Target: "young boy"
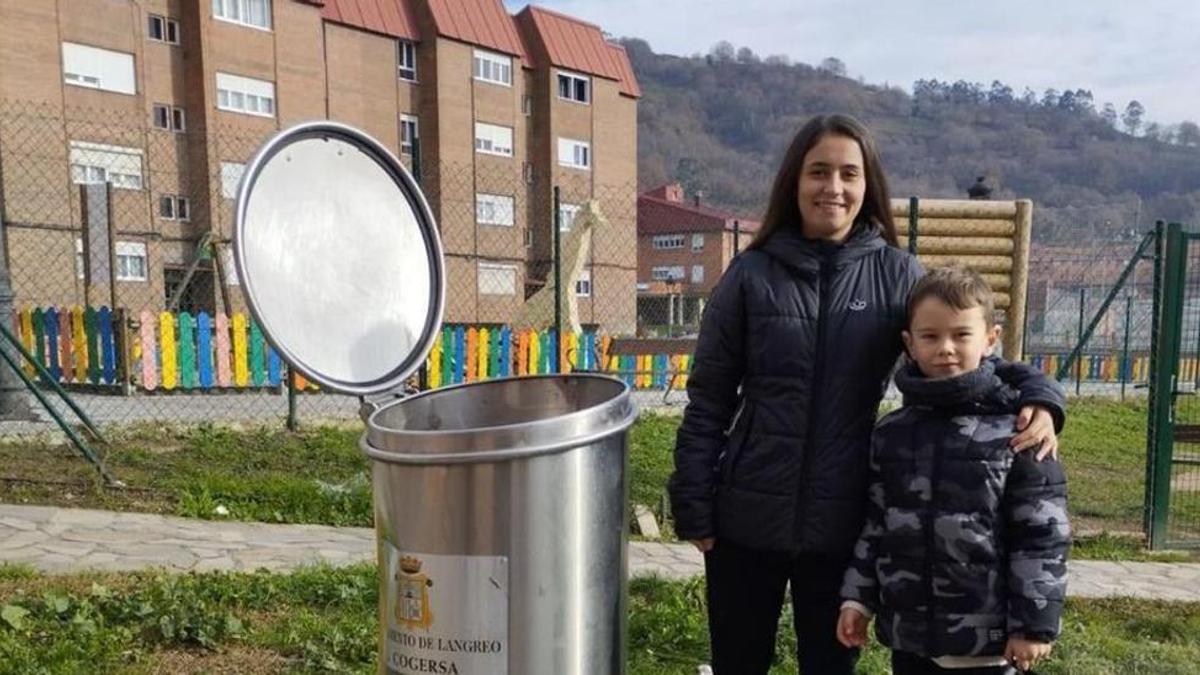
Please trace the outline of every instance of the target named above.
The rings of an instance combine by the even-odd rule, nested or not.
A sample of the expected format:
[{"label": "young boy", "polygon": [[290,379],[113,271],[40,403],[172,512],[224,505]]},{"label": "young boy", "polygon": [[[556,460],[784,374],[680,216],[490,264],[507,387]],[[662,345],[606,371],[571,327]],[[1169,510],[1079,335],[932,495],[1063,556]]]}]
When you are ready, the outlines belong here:
[{"label": "young boy", "polygon": [[992,323],[995,299],[980,275],[957,267],[932,270],[915,285],[908,302],[909,323],[903,336],[911,361],[895,375],[905,405],[879,422],[872,437],[868,515],[843,583],[838,639],[847,646],[864,645],[868,620],[875,614],[877,638],[892,649],[893,675],[944,673],[989,675],[1025,671],[1047,656],[1060,629],[1070,535],[1067,518],[1065,473],[1056,459],[1037,460],[1034,452],[1013,453],[1007,444],[1013,433],[1017,396],[993,373],[998,359],[992,355],[1001,329]]}]

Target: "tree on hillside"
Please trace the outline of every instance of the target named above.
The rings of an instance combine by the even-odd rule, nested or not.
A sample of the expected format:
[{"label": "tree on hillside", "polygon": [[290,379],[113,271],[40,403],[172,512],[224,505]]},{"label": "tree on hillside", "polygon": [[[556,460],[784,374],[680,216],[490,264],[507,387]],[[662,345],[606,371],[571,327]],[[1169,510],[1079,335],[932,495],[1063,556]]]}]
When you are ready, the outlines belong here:
[{"label": "tree on hillside", "polygon": [[1142,104],[1136,100],[1131,100],[1127,106],[1122,116],[1122,121],[1130,134],[1136,136],[1141,125],[1145,110]]},{"label": "tree on hillside", "polygon": [[818,67],[819,71],[832,75],[843,77],[847,77],[847,70],[845,64],[839,59],[835,57],[828,57],[823,59]]},{"label": "tree on hillside", "polygon": [[988,102],[993,103],[1006,104],[1013,102],[1013,89],[1009,86],[997,80],[994,80],[988,94]]},{"label": "tree on hillside", "polygon": [[736,59],[739,63],[751,64],[758,63],[760,60],[756,53],[751,48],[743,46],[737,50]]},{"label": "tree on hillside", "polygon": [[728,62],[734,60],[735,56],[735,48],[729,41],[721,40],[713,45],[709,53],[709,57],[713,60],[720,62]]},{"label": "tree on hillside", "polygon": [[1103,107],[1101,114],[1100,114],[1103,121],[1111,127],[1115,129],[1117,127],[1118,115],[1114,105],[1110,102],[1106,102]]},{"label": "tree on hillside", "polygon": [[1178,144],[1187,147],[1193,147],[1200,146],[1200,125],[1191,121],[1184,121],[1179,124],[1175,137]]},{"label": "tree on hillside", "polygon": [[787,66],[791,65],[791,58],[785,54],[773,54],[765,57],[764,62],[769,65],[783,66]]}]

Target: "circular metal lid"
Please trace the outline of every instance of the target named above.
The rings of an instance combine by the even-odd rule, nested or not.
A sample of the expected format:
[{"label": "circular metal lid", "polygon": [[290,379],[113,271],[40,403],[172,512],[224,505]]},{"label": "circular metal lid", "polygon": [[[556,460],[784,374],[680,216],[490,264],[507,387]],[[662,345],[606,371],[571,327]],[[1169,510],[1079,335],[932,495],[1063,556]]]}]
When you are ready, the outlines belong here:
[{"label": "circular metal lid", "polygon": [[386,148],[363,132],[339,123],[323,121],[300,124],[279,133],[261,148],[246,169],[238,190],[234,247],[237,270],[249,308],[268,340],[284,359],[306,377],[334,391],[362,395],[397,390],[426,358],[440,328],[444,302],[444,263],[438,234],[428,203],[410,174]]}]

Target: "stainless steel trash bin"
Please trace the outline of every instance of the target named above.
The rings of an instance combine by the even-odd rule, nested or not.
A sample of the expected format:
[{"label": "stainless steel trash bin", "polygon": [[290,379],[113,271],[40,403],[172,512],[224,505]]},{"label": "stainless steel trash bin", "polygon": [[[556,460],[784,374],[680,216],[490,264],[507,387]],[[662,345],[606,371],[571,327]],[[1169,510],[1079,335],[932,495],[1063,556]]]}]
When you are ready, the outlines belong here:
[{"label": "stainless steel trash bin", "polygon": [[625,383],[603,376],[569,375],[494,380],[430,391],[390,405],[370,416],[361,447],[371,457],[381,580],[381,673],[443,672],[538,675],[624,673],[627,502],[626,463],[627,430],[637,416]]},{"label": "stainless steel trash bin", "polygon": [[368,414],[362,449],[371,457],[380,569],[380,673],[454,673],[460,675],[559,675],[623,673],[625,664],[626,486],[626,434],[636,415],[625,383],[599,375],[549,376],[493,380],[435,390],[385,404],[365,397],[392,397],[425,360],[441,328],[446,268],[432,213],[415,181],[388,150],[360,131],[331,122],[308,122],[282,132],[265,144],[247,167],[238,189],[235,241],[237,276],[247,304],[271,344],[291,367],[330,391],[359,395]]}]

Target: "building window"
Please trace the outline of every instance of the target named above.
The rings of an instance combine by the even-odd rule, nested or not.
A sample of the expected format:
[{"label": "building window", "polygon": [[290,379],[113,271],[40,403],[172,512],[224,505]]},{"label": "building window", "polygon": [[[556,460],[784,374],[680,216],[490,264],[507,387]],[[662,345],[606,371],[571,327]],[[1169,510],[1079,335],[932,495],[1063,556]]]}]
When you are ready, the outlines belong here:
[{"label": "building window", "polygon": [[652,238],[652,248],[658,250],[666,250],[683,249],[685,238],[684,234],[673,234],[671,235],[657,235]]},{"label": "building window", "polygon": [[170,106],[163,104],[153,104],[153,124],[155,128],[180,132],[185,132],[185,114],[183,109],[179,107]]},{"label": "building window", "polygon": [[515,265],[483,262],[478,262],[478,294],[483,295],[501,295],[508,296],[515,295],[516,287],[517,269]]},{"label": "building window", "polygon": [[275,87],[272,82],[217,72],[216,77],[218,109],[227,111],[272,118],[275,116]]},{"label": "building window", "polygon": [[685,273],[683,266],[663,266],[659,267],[653,267],[651,271],[651,278],[656,281],[671,282],[680,281],[684,279]]},{"label": "building window", "polygon": [[514,198],[510,196],[492,194],[476,193],[476,220],[478,224],[509,226],[514,225]]},{"label": "building window", "polygon": [[530,95],[524,95],[522,98],[522,111],[525,116],[531,116],[533,113],[533,97]]},{"label": "building window", "polygon": [[271,23],[270,0],[213,0],[213,16],[221,20],[261,29],[268,30],[272,27]]},{"label": "building window", "polygon": [[558,138],[558,162],[560,166],[584,169],[590,168],[590,145],[586,142],[572,139]]},{"label": "building window", "polygon": [[142,149],[78,141],[70,141],[70,161],[72,181],[77,184],[86,184],[111,182],[114,188],[137,190],[142,189]]},{"label": "building window", "polygon": [[160,195],[160,202],[159,215],[161,219],[171,220],[188,221],[190,218],[190,203],[188,198],[178,195],[168,195]]},{"label": "building window", "polygon": [[513,129],[509,127],[475,122],[475,147],[477,152],[511,157],[513,153]]},{"label": "building window", "polygon": [[150,14],[148,17],[148,35],[149,39],[176,45],[180,44],[179,25],[177,21],[160,15]]},{"label": "building window", "polygon": [[473,65],[474,69],[474,79],[482,81],[511,87],[512,58],[508,56],[476,49],[474,53]]},{"label": "building window", "polygon": [[557,76],[558,84],[558,95],[560,99],[586,104],[590,103],[590,78],[581,75],[559,72]]},{"label": "building window", "polygon": [[579,297],[590,297],[592,292],[591,274],[589,270],[585,269],[580,272],[580,275],[575,284],[575,294]]},{"label": "building window", "polygon": [[691,282],[694,284],[699,284],[704,282],[704,265],[692,265]]},{"label": "building window", "polygon": [[568,231],[572,228],[574,220],[580,208],[580,205],[559,202],[559,221],[560,231],[564,232]]},{"label": "building window", "polygon": [[405,114],[401,114],[400,119],[400,124],[401,150],[402,154],[412,155],[419,135],[418,117]]},{"label": "building window", "polygon": [[695,252],[699,252],[703,250],[705,243],[705,235],[702,233],[697,233],[692,235],[691,251]]},{"label": "building window", "polygon": [[532,248],[534,243],[534,235],[532,227],[526,227],[524,230],[524,246],[527,248]]},{"label": "building window", "polygon": [[75,263],[76,277],[79,279],[85,279],[85,262],[82,238],[76,236],[75,241]]},{"label": "building window", "polygon": [[415,43],[404,40],[397,41],[398,67],[398,77],[403,80],[416,81],[416,72]]},{"label": "building window", "polygon": [[62,42],[62,53],[63,75],[65,84],[132,95],[136,93],[136,82],[134,68],[134,58],[131,54],[67,42]]},{"label": "building window", "polygon": [[221,182],[222,196],[227,199],[235,199],[241,178],[244,172],[245,165],[241,163],[227,162],[221,162]]},{"label": "building window", "polygon": [[146,244],[141,242],[123,242],[117,241],[116,246],[117,281],[148,281],[148,266]]},{"label": "building window", "polygon": [[529,162],[523,162],[523,177],[526,184],[534,184],[535,172],[533,164]]}]

